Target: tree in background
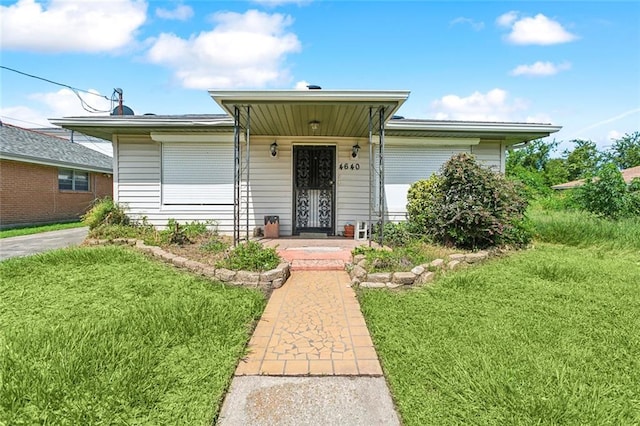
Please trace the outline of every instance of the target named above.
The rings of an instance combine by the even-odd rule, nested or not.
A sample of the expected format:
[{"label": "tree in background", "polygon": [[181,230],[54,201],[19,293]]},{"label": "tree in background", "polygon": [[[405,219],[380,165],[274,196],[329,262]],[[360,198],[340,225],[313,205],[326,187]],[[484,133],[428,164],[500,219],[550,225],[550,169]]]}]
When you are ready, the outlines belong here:
[{"label": "tree in background", "polygon": [[527,198],[531,199],[543,195],[548,195],[551,191],[550,186],[568,181],[568,173],[565,166],[565,160],[561,158],[551,158],[551,154],[555,151],[558,145],[557,141],[548,142],[538,139],[528,143],[522,148],[511,150],[508,152],[506,162],[506,175],[523,183],[525,187],[525,191]]},{"label": "tree in background", "polygon": [[596,174],[603,160],[603,156],[598,150],[594,141],[577,139],[570,142],[576,145],[572,151],[565,150],[563,154],[565,161],[569,181],[580,179],[592,176]]},{"label": "tree in background", "polygon": [[637,184],[627,185],[624,180],[621,173],[616,165],[610,162],[602,166],[595,178],[588,178],[583,185],[576,189],[576,200],[581,207],[588,211],[611,219],[615,219],[632,216],[640,214],[637,210],[637,203],[639,192],[636,191]]},{"label": "tree in background", "polygon": [[618,168],[625,169],[637,166],[640,166],[640,132],[637,131],[630,134],[626,134],[623,137],[616,140],[607,153],[607,158],[614,163],[615,163]]}]

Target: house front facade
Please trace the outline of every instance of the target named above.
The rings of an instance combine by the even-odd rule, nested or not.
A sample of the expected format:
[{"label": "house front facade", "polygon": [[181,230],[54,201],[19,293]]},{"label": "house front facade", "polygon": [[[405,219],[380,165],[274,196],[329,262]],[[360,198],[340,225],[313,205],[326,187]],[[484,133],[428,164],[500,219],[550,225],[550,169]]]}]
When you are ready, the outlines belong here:
[{"label": "house front facade", "polygon": [[506,149],[557,132],[560,127],[547,124],[466,122],[404,119],[396,114],[409,95],[409,91],[364,91],[288,90],[284,91],[210,91],[211,97],[228,113],[215,115],[75,117],[51,120],[54,124],[112,141],[114,152],[114,199],[125,205],[130,215],[159,227],[165,226],[170,217],[181,222],[214,220],[222,233],[232,234],[238,239],[248,238],[265,225],[265,217],[278,216],[280,236],[312,234],[341,235],[345,225],[361,221],[370,223],[403,220],[405,216],[406,194],[411,183],[437,172],[447,159],[458,152],[469,152],[497,172],[504,172]]}]

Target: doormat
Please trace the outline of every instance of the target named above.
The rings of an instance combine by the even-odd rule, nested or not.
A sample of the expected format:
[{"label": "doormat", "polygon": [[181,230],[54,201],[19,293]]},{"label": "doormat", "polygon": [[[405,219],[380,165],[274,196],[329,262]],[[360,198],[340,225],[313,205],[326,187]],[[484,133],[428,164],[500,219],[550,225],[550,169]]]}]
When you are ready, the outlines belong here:
[{"label": "doormat", "polygon": [[315,239],[323,239],[327,238],[327,234],[325,233],[317,233],[305,232],[301,232],[299,235],[300,238]]}]

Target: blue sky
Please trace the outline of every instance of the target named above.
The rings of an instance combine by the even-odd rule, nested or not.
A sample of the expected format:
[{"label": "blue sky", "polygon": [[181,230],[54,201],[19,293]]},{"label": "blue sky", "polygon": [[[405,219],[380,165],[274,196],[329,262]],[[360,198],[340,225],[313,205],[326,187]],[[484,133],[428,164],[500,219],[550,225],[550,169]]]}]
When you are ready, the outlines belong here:
[{"label": "blue sky", "polygon": [[[137,113],[176,114],[222,112],[207,94],[209,88],[262,89],[288,89],[316,83],[326,89],[407,89],[412,94],[399,113],[408,118],[548,122],[565,126],[554,138],[566,142],[574,138],[591,139],[601,147],[610,145],[611,139],[640,129],[640,2],[480,2],[286,1],[270,0],[225,2],[116,0],[104,1],[36,0],[0,1],[1,65],[110,97],[117,86],[124,90],[125,103]],[[46,118],[88,114],[72,91],[0,68],[1,88],[0,118],[4,121],[27,127],[47,125]],[[87,104],[101,111],[111,106],[103,97],[80,93]]]}]

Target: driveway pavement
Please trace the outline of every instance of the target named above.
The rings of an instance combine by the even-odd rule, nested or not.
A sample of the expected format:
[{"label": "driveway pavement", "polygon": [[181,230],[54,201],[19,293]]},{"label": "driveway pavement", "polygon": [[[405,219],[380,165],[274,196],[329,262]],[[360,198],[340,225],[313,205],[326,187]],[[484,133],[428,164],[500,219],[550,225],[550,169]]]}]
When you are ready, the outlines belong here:
[{"label": "driveway pavement", "polygon": [[13,237],[0,239],[0,260],[4,260],[9,258],[27,256],[55,249],[78,245],[83,242],[87,235],[88,231],[87,227],[77,228],[47,232],[23,236]]}]

